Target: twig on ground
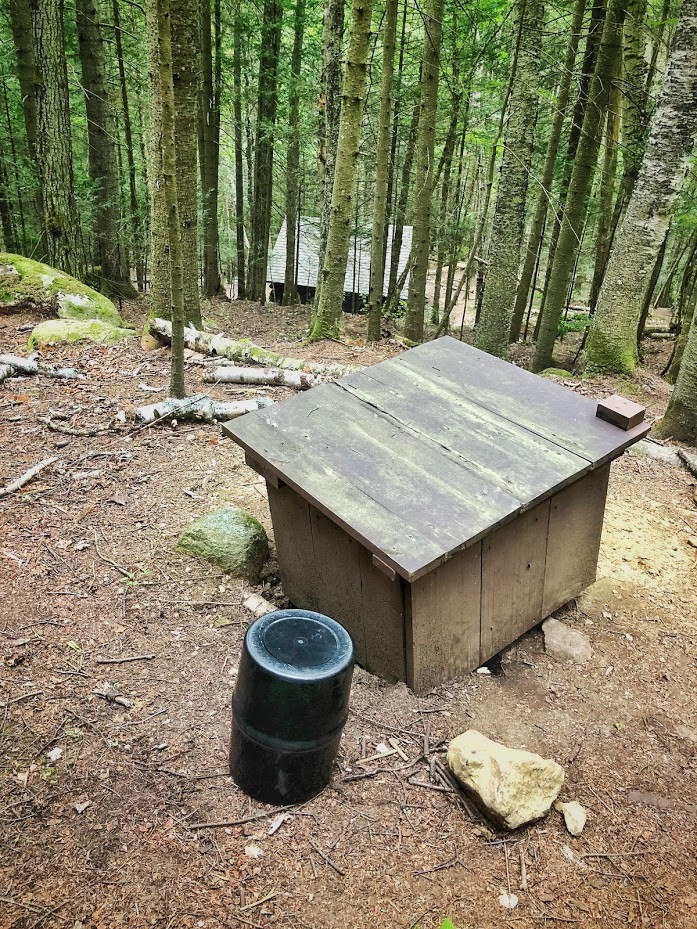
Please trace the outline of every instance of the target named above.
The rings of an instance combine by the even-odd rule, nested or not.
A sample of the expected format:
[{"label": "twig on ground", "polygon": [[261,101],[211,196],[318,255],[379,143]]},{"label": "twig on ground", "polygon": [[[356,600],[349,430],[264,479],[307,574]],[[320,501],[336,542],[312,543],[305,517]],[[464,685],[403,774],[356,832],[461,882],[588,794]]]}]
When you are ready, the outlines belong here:
[{"label": "twig on ground", "polygon": [[261,811],[236,820],[230,820],[203,822],[188,824],[189,830],[197,830],[209,828],[223,828],[232,827],[244,824],[268,817],[272,817],[284,811],[296,808],[298,804],[291,804],[267,811]]},{"label": "twig on ground", "polygon": [[39,690],[34,692],[29,693],[18,696],[9,700],[4,703],[0,703],[0,708],[6,708],[14,704],[30,699],[43,693],[43,690]]},{"label": "twig on ground", "polygon": [[106,665],[128,663],[132,662],[152,660],[156,657],[154,654],[148,654],[144,655],[138,655],[119,658],[99,658],[95,659],[95,664]]},{"label": "twig on ground", "polygon": [[343,877],[345,873],[331,858],[328,854],[311,840],[309,840],[309,843],[312,847],[334,871]]},{"label": "twig on ground", "polygon": [[0,489],[0,498],[7,496],[19,490],[32,480],[45,469],[59,460],[58,456],[54,456],[40,462],[29,469],[22,475]]}]

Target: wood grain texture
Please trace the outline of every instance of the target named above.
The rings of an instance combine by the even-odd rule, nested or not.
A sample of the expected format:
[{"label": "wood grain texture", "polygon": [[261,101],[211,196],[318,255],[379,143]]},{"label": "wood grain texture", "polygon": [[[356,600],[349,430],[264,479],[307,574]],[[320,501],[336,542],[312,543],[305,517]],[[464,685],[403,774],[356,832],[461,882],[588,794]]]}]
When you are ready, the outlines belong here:
[{"label": "wood grain texture", "polygon": [[440,683],[464,675],[479,665],[480,649],[481,542],[461,552],[406,588],[406,636],[407,682],[416,693],[424,693]]},{"label": "wood grain texture", "polygon": [[490,534],[482,543],[482,576],[480,664],[514,641],[543,618],[543,600],[550,502],[547,500]]},{"label": "wood grain texture", "polygon": [[551,498],[542,616],[545,617],[579,594],[596,579],[597,563],[600,545],[610,466],[606,465],[590,473]]}]

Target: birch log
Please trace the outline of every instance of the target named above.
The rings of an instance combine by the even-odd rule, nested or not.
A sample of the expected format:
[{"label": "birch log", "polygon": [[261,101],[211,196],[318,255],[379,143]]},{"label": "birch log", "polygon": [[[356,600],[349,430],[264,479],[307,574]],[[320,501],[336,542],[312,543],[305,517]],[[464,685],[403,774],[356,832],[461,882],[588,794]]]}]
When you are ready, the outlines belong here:
[{"label": "birch log", "polygon": [[0,498],[7,496],[22,488],[46,468],[60,459],[57,457],[51,457],[40,462],[36,465],[29,469],[23,474],[0,489]]},{"label": "birch log", "polygon": [[300,371],[288,371],[278,368],[256,368],[232,366],[220,366],[212,369],[204,377],[204,381],[210,383],[280,386],[290,387],[300,390],[305,390],[313,387],[322,382],[317,375]]},{"label": "birch log", "polygon": [[52,365],[40,363],[31,358],[25,358],[11,354],[1,354],[0,359],[0,382],[10,377],[19,375],[30,376],[39,374],[52,377],[75,379],[84,376],[73,368],[62,368]]},{"label": "birch log", "polygon": [[[235,362],[242,362],[274,367],[286,370],[303,371],[333,377],[340,377],[362,368],[360,365],[346,365],[329,362],[315,362],[290,358],[262,348],[248,340],[233,340],[222,335],[202,332],[191,327],[186,327],[184,333],[185,347],[201,353],[220,356]],[[150,332],[166,342],[171,342],[171,322],[160,318],[153,318],[149,324]]]},{"label": "birch log", "polygon": [[134,414],[136,421],[146,424],[153,424],[161,420],[176,419],[180,421],[189,420],[212,422],[216,420],[229,420],[250,412],[274,404],[270,398],[265,397],[236,401],[217,401],[201,393],[187,398],[180,399],[172,398],[137,409]]}]

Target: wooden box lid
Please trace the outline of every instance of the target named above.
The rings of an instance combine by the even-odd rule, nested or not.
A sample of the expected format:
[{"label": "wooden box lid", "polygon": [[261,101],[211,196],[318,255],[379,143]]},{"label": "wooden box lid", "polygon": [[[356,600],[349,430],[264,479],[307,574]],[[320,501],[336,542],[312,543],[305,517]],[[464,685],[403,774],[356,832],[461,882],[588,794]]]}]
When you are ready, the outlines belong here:
[{"label": "wooden box lid", "polygon": [[286,483],[408,581],[412,581],[592,469],[616,457],[646,434],[650,426],[644,423],[625,431],[596,416],[597,402],[449,337],[424,344],[379,364],[229,422],[222,428],[268,473]]}]

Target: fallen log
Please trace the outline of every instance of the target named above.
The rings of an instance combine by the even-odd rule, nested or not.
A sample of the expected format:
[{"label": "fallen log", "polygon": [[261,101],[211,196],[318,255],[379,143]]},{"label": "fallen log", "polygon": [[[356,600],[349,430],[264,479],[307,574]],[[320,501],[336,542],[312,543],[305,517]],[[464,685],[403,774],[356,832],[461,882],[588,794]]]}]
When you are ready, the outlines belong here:
[{"label": "fallen log", "polygon": [[0,489],[0,498],[7,496],[19,490],[31,481],[41,472],[52,464],[59,460],[58,457],[53,456],[40,462],[36,465],[29,469],[20,476]]},{"label": "fallen log", "polygon": [[172,398],[137,409],[134,414],[136,421],[146,424],[153,424],[162,420],[176,419],[180,421],[192,420],[209,422],[232,419],[247,413],[274,404],[270,398],[262,397],[237,401],[217,401],[201,393],[191,397],[180,399]]},{"label": "fallen log", "polygon": [[256,368],[232,366],[218,366],[207,372],[204,377],[204,382],[213,383],[251,385],[282,386],[303,390],[311,388],[322,382],[317,375],[303,371],[285,370],[278,368]]},{"label": "fallen log", "polygon": [[62,368],[52,365],[40,363],[31,358],[25,358],[11,354],[1,354],[0,359],[0,382],[10,377],[19,375],[24,376],[30,376],[39,374],[51,377],[74,379],[85,376],[73,368]]},{"label": "fallen log", "polygon": [[[224,357],[235,362],[244,362],[288,370],[301,371],[333,377],[341,377],[363,367],[359,365],[346,365],[330,362],[317,362],[295,359],[264,349],[248,340],[233,340],[222,335],[202,332],[192,327],[186,327],[184,331],[184,342],[186,347],[197,352]],[[166,342],[170,343],[172,330],[170,321],[155,317],[149,323],[150,332]]]}]

